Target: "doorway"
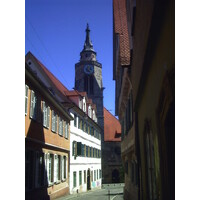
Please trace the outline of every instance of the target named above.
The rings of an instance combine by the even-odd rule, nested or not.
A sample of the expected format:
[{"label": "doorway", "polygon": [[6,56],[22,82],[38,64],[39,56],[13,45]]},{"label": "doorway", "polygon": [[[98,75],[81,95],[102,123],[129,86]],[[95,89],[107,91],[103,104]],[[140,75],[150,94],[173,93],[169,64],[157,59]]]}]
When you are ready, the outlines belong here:
[{"label": "doorway", "polygon": [[91,190],[91,186],[90,175],[90,169],[88,167],[87,174],[87,190]]}]

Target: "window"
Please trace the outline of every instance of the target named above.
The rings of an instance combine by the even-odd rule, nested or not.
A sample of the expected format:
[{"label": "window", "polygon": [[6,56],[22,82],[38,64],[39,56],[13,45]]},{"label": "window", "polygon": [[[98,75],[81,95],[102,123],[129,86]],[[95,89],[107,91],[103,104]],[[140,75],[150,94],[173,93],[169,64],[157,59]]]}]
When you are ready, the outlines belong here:
[{"label": "window", "polygon": [[86,132],[86,122],[84,122],[84,132]]},{"label": "window", "polygon": [[64,137],[68,139],[69,133],[69,126],[68,122],[65,122],[65,133]]},{"label": "window", "polygon": [[48,182],[49,185],[53,183],[53,177],[54,179],[53,174],[53,166],[54,168],[53,163],[54,158],[53,154],[48,154],[47,161],[47,168]]},{"label": "window", "polygon": [[30,114],[30,118],[31,118],[36,120],[37,116],[37,98],[34,91],[32,89],[31,94],[31,101]]},{"label": "window", "polygon": [[36,153],[35,168],[35,185],[36,187],[43,186],[44,184],[44,165],[45,167],[44,162],[44,157],[43,153],[37,152]]},{"label": "window", "polygon": [[61,158],[61,170],[62,174],[61,175],[61,179],[64,180],[65,179],[64,174],[65,176],[65,158],[63,155]]},{"label": "window", "polygon": [[25,115],[27,115],[28,99],[28,91],[29,87],[26,85],[25,86]]},{"label": "window", "polygon": [[58,130],[59,135],[63,136],[63,119],[62,121],[61,117],[59,117],[59,123],[58,121],[59,125]]},{"label": "window", "polygon": [[82,151],[81,153],[82,149],[81,146],[82,148],[82,146],[81,142],[77,142],[77,156],[81,156],[82,155]]},{"label": "window", "polygon": [[85,145],[83,144],[81,144],[81,156],[83,156],[84,158],[85,154]]},{"label": "window", "polygon": [[84,183],[86,183],[86,170],[84,170]]},{"label": "window", "polygon": [[83,120],[80,118],[79,117],[80,123],[80,129],[83,130]]},{"label": "window", "polygon": [[73,187],[76,187],[76,172],[73,172]]},{"label": "window", "polygon": [[54,110],[52,110],[52,120],[51,123],[52,121],[51,125],[52,129],[53,132],[57,132],[57,116]]},{"label": "window", "polygon": [[83,111],[86,112],[86,104],[85,97],[83,97]]},{"label": "window", "polygon": [[95,122],[95,110],[93,110],[93,119]]},{"label": "window", "polygon": [[94,136],[94,129],[95,128],[91,127],[91,135]]},{"label": "window", "polygon": [[93,153],[92,157],[95,157],[95,148],[91,148],[93,149],[93,152],[92,155]]},{"label": "window", "polygon": [[68,157],[64,156],[64,179],[67,179],[68,175]]},{"label": "window", "polygon": [[86,157],[88,157],[88,146],[86,146]]},{"label": "window", "polygon": [[94,170],[94,181],[96,181],[96,170]]},{"label": "window", "polygon": [[79,185],[82,185],[82,171],[79,171]]},{"label": "window", "polygon": [[79,100],[79,108],[82,109],[83,105],[82,106],[83,102],[81,98]]},{"label": "window", "polygon": [[58,128],[58,115],[56,113],[55,120],[55,131],[57,134]]},{"label": "window", "polygon": [[91,180],[93,183],[93,171],[91,169]]},{"label": "window", "polygon": [[50,120],[50,107],[46,105],[45,101],[43,101],[43,126],[49,128]]},{"label": "window", "polygon": [[86,126],[86,128],[85,132],[88,133],[88,126],[87,122],[85,122]]},{"label": "window", "polygon": [[59,155],[54,155],[54,182],[59,182],[61,179],[61,156]]},{"label": "window", "polygon": [[97,181],[98,179],[98,168],[97,170]]},{"label": "window", "polygon": [[33,157],[34,159],[33,151],[27,150],[25,152],[25,186],[26,190],[31,190],[33,187],[34,169],[34,162]]},{"label": "window", "polygon": [[78,129],[80,129],[80,117],[78,117]]},{"label": "window", "polygon": [[75,141],[73,141],[72,146],[73,150],[72,148],[72,154],[73,156],[77,156],[77,142]]},{"label": "window", "polygon": [[91,105],[89,105],[88,108],[88,114],[91,119],[92,114],[91,113]]},{"label": "window", "polygon": [[90,157],[92,157],[92,147],[88,147],[90,148]]},{"label": "window", "polygon": [[88,129],[87,133],[90,134],[90,126],[89,123],[87,127]]},{"label": "window", "polygon": [[101,169],[99,169],[99,178],[101,178]]}]

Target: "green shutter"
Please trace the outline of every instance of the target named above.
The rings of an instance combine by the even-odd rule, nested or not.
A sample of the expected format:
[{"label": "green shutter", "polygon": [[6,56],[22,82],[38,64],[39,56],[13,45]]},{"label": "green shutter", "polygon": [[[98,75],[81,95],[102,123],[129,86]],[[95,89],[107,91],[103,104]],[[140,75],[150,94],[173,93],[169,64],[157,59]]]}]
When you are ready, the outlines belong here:
[{"label": "green shutter", "polygon": [[77,142],[77,156],[81,156],[81,142]]}]

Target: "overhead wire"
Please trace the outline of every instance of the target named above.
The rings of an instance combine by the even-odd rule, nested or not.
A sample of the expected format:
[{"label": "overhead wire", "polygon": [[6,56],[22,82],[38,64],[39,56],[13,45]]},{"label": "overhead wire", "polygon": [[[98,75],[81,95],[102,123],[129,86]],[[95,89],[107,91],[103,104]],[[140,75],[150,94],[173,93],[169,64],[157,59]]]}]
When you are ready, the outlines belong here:
[{"label": "overhead wire", "polygon": [[[66,84],[67,87],[68,83],[64,77],[62,73],[55,62],[54,61],[48,50],[40,37],[38,33],[31,22],[26,15],[25,18],[32,28],[39,41],[43,47],[46,52],[46,53],[50,59],[53,64],[53,65],[62,77],[64,81]],[[33,47],[34,47],[34,46],[28,37],[27,38]]]}]

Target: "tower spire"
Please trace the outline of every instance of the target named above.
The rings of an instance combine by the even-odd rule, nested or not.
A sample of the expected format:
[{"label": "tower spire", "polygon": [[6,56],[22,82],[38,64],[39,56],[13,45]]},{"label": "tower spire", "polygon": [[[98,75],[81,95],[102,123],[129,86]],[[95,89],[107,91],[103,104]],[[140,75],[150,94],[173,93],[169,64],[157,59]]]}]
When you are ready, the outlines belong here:
[{"label": "tower spire", "polygon": [[91,43],[90,37],[90,33],[89,24],[87,23],[86,33],[86,37],[84,45],[84,50],[93,50],[94,52],[92,41]]}]

